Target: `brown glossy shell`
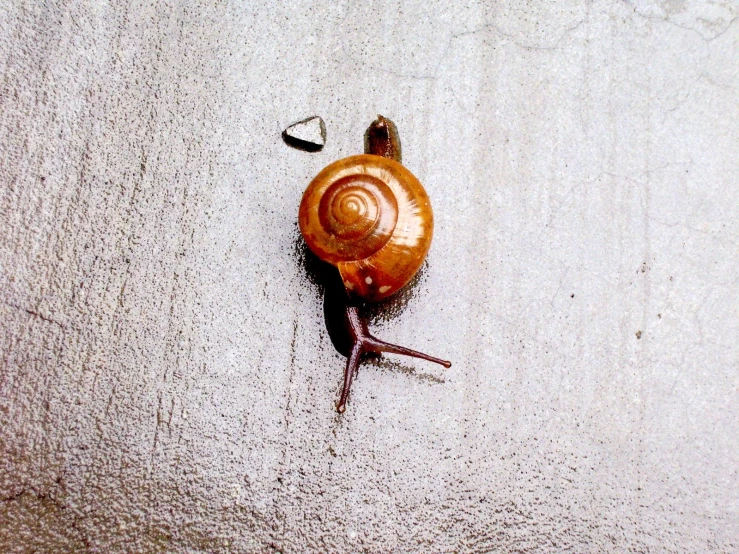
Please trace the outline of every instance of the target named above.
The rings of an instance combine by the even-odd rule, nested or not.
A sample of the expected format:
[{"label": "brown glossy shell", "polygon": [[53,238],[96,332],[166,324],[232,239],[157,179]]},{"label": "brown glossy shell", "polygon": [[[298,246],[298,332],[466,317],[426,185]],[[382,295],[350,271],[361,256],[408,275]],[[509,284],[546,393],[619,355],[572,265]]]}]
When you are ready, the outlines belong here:
[{"label": "brown glossy shell", "polygon": [[433,216],[428,195],[416,177],[400,163],[381,156],[362,154],[341,159],[324,168],[310,183],[303,196],[299,211],[299,226],[308,246],[321,259],[337,267],[349,295],[369,301],[376,301],[391,295],[404,286],[418,271],[429,249],[433,232]]}]

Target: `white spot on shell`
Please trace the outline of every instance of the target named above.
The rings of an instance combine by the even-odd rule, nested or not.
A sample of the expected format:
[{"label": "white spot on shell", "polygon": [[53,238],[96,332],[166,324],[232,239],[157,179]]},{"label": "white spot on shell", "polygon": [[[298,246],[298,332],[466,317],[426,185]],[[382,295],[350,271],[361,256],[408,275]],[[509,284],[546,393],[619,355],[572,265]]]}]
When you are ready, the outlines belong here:
[{"label": "white spot on shell", "polygon": [[367,276],[365,279],[366,284],[371,285],[373,281],[371,277]]},{"label": "white spot on shell", "polygon": [[348,291],[349,290],[353,290],[354,286],[352,283],[348,282],[346,282],[345,285]]},{"label": "white spot on shell", "polygon": [[379,291],[381,294],[387,292],[391,287],[386,285],[379,288]]}]

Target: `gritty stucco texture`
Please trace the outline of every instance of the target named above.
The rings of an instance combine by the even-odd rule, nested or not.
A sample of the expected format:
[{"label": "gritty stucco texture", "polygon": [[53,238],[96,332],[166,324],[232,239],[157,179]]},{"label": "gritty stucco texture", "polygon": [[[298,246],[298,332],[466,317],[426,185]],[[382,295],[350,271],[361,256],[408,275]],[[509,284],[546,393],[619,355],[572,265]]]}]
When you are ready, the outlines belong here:
[{"label": "gritty stucco texture", "polygon": [[[286,2],[7,1],[0,11],[0,552],[285,552],[738,552],[739,538],[739,3],[666,0]],[[375,312],[370,328],[380,337],[453,360],[452,369],[390,355],[361,365],[345,415],[335,413],[344,362],[326,332],[321,284],[309,274],[296,221],[302,191],[320,169],[338,158],[361,152],[363,131],[378,113],[394,119],[401,134],[405,164],[425,184],[435,211],[435,236],[424,272],[402,304]],[[327,121],[328,145],[314,154],[289,148],[279,136],[286,125],[317,113]]]}]

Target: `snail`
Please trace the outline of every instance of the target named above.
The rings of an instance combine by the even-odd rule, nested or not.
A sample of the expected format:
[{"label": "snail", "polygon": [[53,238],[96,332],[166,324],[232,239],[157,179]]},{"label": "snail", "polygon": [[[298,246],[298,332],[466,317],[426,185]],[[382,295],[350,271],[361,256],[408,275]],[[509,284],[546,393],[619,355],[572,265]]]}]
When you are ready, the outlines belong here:
[{"label": "snail", "polygon": [[344,374],[344,381],[337,412],[344,413],[352,381],[364,353],[393,353],[419,358],[450,367],[451,362],[380,340],[370,334],[367,322],[359,312],[364,302],[377,302],[398,292],[416,275],[425,259],[431,243],[433,228],[433,216],[428,195],[419,181],[401,162],[400,140],[394,123],[382,115],[368,127],[365,137],[365,154],[351,156],[331,163],[315,177],[304,192],[299,210],[299,228],[310,250],[320,259],[337,268],[346,292],[344,319],[351,343]]}]

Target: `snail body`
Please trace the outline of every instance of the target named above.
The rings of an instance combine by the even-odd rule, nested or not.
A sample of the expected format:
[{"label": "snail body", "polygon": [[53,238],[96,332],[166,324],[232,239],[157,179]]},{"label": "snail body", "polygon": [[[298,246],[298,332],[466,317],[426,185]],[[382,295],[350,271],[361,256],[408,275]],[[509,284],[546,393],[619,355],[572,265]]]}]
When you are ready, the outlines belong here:
[{"label": "snail body", "polygon": [[321,259],[337,268],[349,300],[345,308],[345,321],[352,340],[352,348],[346,364],[343,388],[337,411],[344,412],[352,380],[364,352],[394,353],[428,360],[450,368],[451,363],[407,348],[382,341],[371,335],[366,322],[360,315],[359,305],[364,302],[376,302],[394,294],[407,284],[419,270],[428,252],[433,232],[433,215],[428,195],[419,181],[401,162],[400,142],[394,123],[381,116],[369,128],[365,137],[365,154],[351,156],[332,163],[322,170],[311,182],[303,195],[298,215],[300,230],[309,248]]}]

